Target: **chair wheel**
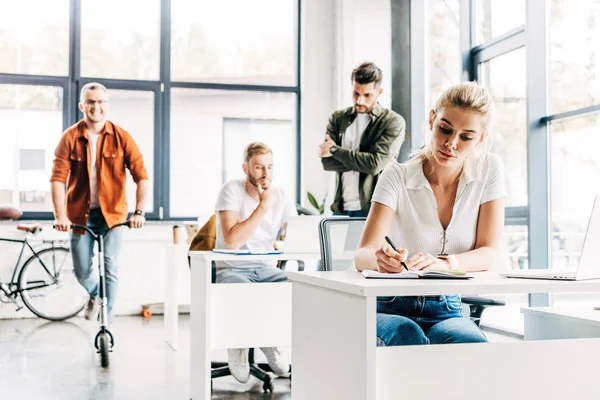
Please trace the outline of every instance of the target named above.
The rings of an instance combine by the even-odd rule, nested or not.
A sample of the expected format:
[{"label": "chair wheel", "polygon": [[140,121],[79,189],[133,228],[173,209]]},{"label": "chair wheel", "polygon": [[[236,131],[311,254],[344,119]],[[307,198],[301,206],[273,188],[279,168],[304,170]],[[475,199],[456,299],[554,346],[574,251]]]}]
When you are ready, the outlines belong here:
[{"label": "chair wheel", "polygon": [[274,387],[274,385],[269,375],[267,375],[263,384],[263,389],[265,393],[267,392],[271,392],[272,394]]}]

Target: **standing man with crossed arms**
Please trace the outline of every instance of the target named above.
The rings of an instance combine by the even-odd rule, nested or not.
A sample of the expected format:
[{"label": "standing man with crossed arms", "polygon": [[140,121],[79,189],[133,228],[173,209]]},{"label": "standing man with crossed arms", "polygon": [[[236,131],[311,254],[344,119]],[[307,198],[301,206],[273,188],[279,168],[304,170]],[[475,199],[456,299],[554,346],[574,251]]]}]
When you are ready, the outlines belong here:
[{"label": "standing man with crossed arms", "polygon": [[324,143],[320,144],[319,153],[325,171],[336,171],[338,175],[335,198],[331,208],[335,214],[357,217],[366,217],[370,208],[370,203],[378,178],[385,167],[396,159],[404,139],[405,131],[405,122],[402,116],[389,109],[383,107],[377,102],[383,90],[381,86],[382,70],[371,62],[364,62],[352,71],[353,99],[354,106],[334,112],[329,121]]}]

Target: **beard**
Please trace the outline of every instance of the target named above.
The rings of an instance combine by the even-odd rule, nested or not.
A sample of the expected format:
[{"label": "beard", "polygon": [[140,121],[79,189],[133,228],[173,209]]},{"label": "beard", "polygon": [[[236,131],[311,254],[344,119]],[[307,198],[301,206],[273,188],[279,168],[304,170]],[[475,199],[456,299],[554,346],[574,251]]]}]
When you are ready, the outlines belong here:
[{"label": "beard", "polygon": [[251,184],[256,187],[257,187],[260,185],[263,190],[268,188],[270,184],[270,181],[267,177],[259,179],[262,180],[264,179],[266,181],[265,184],[259,184],[258,180],[250,175],[248,175],[248,179]]}]

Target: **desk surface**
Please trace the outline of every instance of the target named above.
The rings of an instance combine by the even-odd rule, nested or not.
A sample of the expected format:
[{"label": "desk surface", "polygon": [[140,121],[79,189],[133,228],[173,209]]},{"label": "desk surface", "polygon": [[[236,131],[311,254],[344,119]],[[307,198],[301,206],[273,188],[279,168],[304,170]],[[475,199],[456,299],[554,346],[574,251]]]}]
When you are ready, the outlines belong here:
[{"label": "desk surface", "polygon": [[534,293],[573,292],[600,291],[600,279],[583,281],[559,281],[536,279],[519,279],[503,277],[494,272],[487,272],[471,273],[475,277],[469,280],[415,279],[366,279],[358,272],[353,271],[315,272],[296,272],[290,271],[287,278],[294,282],[299,282],[361,296],[394,296],[441,295],[458,293],[463,295],[476,294]]},{"label": "desk surface", "polygon": [[521,308],[521,312],[526,315],[573,322],[584,323],[598,327],[600,327],[600,310],[596,310],[591,306],[554,306],[550,307],[529,307]]},{"label": "desk surface", "polygon": [[256,260],[267,261],[271,260],[275,261],[282,260],[316,260],[321,258],[320,253],[285,253],[269,255],[242,255],[218,253],[210,251],[190,251],[188,255],[192,258],[197,258],[206,261],[227,261],[244,260],[251,261]]}]

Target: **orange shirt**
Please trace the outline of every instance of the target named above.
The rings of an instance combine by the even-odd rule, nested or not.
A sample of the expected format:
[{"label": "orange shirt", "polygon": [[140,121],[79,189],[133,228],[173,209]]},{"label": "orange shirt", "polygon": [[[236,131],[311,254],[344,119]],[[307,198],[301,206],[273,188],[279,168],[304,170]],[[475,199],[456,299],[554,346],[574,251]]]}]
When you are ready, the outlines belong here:
[{"label": "orange shirt", "polygon": [[[126,197],[126,173],[125,168],[127,167],[136,183],[148,178],[141,152],[130,134],[110,121],[106,121],[105,127],[98,139],[96,157],[98,200],[104,217],[109,227],[126,220],[128,212]],[[84,120],[80,121],[65,131],[55,151],[55,156],[50,183],[55,181],[67,184],[66,205],[67,216],[73,224],[87,225],[91,197],[90,182],[91,158],[88,132]]]}]

